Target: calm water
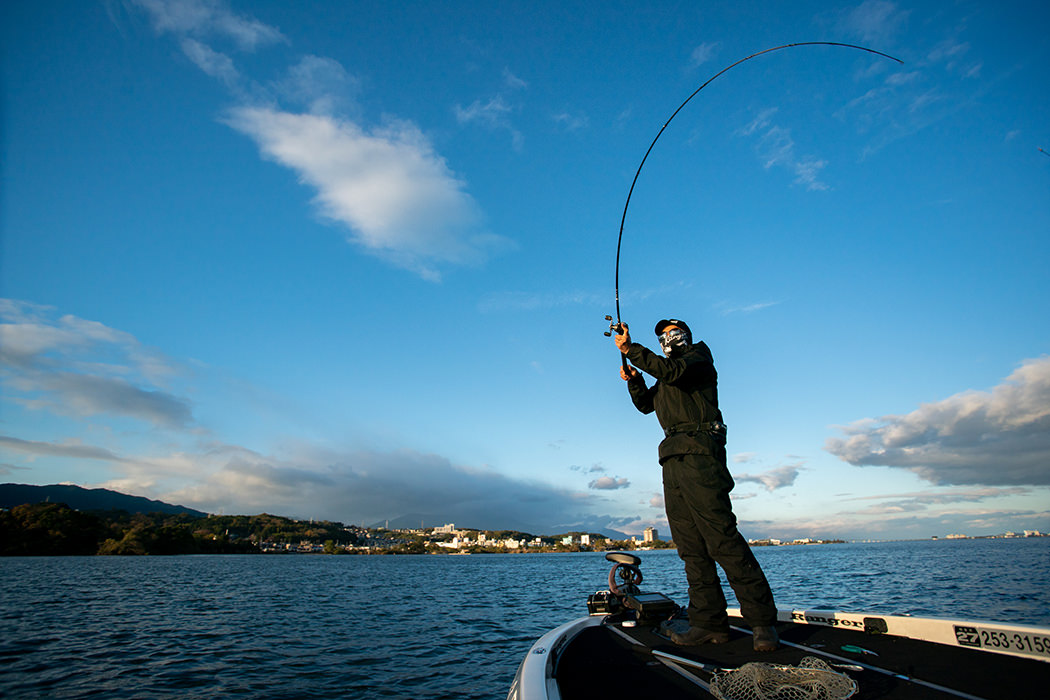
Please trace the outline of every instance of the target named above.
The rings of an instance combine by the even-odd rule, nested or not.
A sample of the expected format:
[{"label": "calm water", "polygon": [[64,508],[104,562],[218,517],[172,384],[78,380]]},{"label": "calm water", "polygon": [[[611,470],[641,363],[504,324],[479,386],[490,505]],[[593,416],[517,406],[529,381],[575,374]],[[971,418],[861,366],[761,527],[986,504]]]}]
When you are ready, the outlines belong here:
[{"label": "calm water", "polygon": [[[601,554],[434,556],[253,556],[38,558],[0,558],[0,696],[7,698],[473,698],[503,698],[520,659],[537,637],[552,627],[586,613],[586,596],[604,586],[609,566]],[[942,541],[762,548],[756,550],[781,605],[962,617],[1050,625],[1050,538],[1043,539]],[[659,590],[684,603],[684,576],[675,552],[642,552],[645,590]]]}]

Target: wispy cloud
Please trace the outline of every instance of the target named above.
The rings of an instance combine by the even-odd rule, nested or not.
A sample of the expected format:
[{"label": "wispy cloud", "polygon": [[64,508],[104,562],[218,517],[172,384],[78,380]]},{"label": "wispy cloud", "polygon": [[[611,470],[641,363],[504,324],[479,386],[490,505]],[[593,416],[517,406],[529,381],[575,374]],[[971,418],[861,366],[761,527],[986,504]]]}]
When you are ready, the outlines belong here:
[{"label": "wispy cloud", "polygon": [[715,308],[721,315],[726,316],[737,314],[748,314],[760,311],[779,305],[782,301],[773,301],[738,304],[726,301],[715,303]]},{"label": "wispy cloud", "polygon": [[68,315],[58,316],[52,308],[11,300],[0,300],[0,372],[9,387],[6,398],[34,410],[45,410],[64,415],[91,416],[101,414],[128,417],[170,428],[190,428],[194,423],[191,402],[165,389],[164,383],[178,372],[175,366],[157,352],[144,347],[132,336],[99,323]]},{"label": "wispy cloud", "polygon": [[503,313],[509,311],[531,311],[544,310],[568,306],[583,305],[597,306],[608,301],[607,296],[600,295],[593,292],[579,291],[544,292],[512,291],[489,293],[478,302],[478,309],[483,313]]},{"label": "wispy cloud", "polygon": [[505,86],[513,90],[520,90],[525,89],[529,86],[526,81],[515,74],[508,68],[504,68],[503,73],[503,80]]},{"label": "wispy cloud", "polygon": [[585,128],[589,125],[589,120],[587,116],[583,114],[574,114],[567,112],[559,112],[552,115],[552,120],[561,128],[569,132],[578,131]]},{"label": "wispy cloud", "polygon": [[349,73],[339,62],[329,58],[307,55],[288,68],[283,76],[274,83],[274,89],[280,98],[313,114],[331,115],[358,111],[357,100],[361,90],[359,79]]},{"label": "wispy cloud", "polygon": [[885,0],[866,0],[859,5],[843,14],[839,22],[840,30],[859,37],[866,42],[885,45],[895,39],[904,27],[910,15],[910,11],[900,9],[896,3]]},{"label": "wispy cloud", "polygon": [[717,52],[720,46],[720,42],[704,42],[693,49],[690,55],[690,67],[696,68],[706,63],[712,59]]},{"label": "wispy cloud", "polygon": [[1027,360],[1003,382],[989,391],[967,391],[933,403],[925,404],[908,414],[861,420],[840,429],[846,437],[827,439],[825,450],[856,466],[875,465],[904,468],[935,484],[1050,485],[1050,361],[1050,356]]},{"label": "wispy cloud", "polygon": [[507,102],[503,96],[498,94],[484,101],[480,99],[476,100],[466,107],[457,104],[454,108],[454,113],[458,122],[462,125],[478,125],[492,131],[505,131],[511,136],[513,148],[520,151],[523,147],[524,143],[523,134],[514,126],[510,118],[515,109]]},{"label": "wispy cloud", "polygon": [[820,173],[827,165],[827,161],[813,156],[798,156],[790,129],[777,124],[772,120],[778,109],[770,108],[758,114],[746,125],[737,130],[737,135],[753,139],[755,151],[765,169],[784,168],[795,175],[794,183],[814,191],[830,189],[820,178]]},{"label": "wispy cloud", "polygon": [[240,81],[240,75],[231,58],[227,55],[216,51],[204,44],[193,39],[187,38],[180,43],[183,51],[190,60],[207,75],[222,82],[229,88],[235,88]]},{"label": "wispy cloud", "polygon": [[[875,62],[864,75],[865,79],[883,75],[882,83],[834,112],[837,119],[850,119],[859,132],[868,136],[868,143],[861,153],[866,156],[897,140],[910,136],[936,123],[968,105],[989,89],[994,82],[982,80],[983,62],[963,36],[968,28],[964,21],[944,28],[942,35],[929,44],[920,37],[908,42],[906,64],[884,73],[893,63]],[[848,36],[854,36],[868,44],[887,51],[903,41],[910,14],[895,3],[884,0],[867,0],[840,18],[838,28]]]},{"label": "wispy cloud", "polygon": [[[925,492],[859,497],[853,500],[878,500],[880,503],[855,511],[859,514],[881,515],[885,514],[923,512],[928,511],[933,507],[959,503],[981,503],[999,498],[1028,494],[1030,489],[1021,487],[1003,488],[986,487],[978,489],[956,489],[945,491]],[[938,509],[939,514],[945,509]]]},{"label": "wispy cloud", "polygon": [[238,49],[245,51],[253,51],[260,47],[287,41],[278,29],[267,25],[255,19],[232,12],[222,0],[129,0],[130,4],[146,11],[156,31],[201,39],[232,40]]},{"label": "wispy cloud", "polygon": [[0,448],[21,452],[32,456],[49,456],[76,459],[78,460],[87,459],[111,462],[124,462],[123,458],[108,450],[100,447],[71,442],[67,443],[56,443],[37,441],[29,441],[9,436],[0,435]]}]

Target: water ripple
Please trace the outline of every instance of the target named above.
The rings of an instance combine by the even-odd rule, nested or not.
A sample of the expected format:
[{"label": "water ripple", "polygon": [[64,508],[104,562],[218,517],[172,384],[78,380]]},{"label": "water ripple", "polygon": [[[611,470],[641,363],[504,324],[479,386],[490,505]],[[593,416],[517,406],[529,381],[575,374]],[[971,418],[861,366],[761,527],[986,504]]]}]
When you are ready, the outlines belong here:
[{"label": "water ripple", "polygon": [[[251,556],[44,558],[0,558],[0,695],[6,698],[184,698],[188,700],[235,697],[252,698],[502,698],[520,660],[534,640],[554,626],[585,613],[586,595],[604,587],[609,565],[600,554],[404,556],[394,557]],[[1050,624],[1050,540],[893,543],[756,549],[780,605],[948,616]],[[685,602],[685,584],[681,562],[673,552],[643,553],[644,586]]]}]

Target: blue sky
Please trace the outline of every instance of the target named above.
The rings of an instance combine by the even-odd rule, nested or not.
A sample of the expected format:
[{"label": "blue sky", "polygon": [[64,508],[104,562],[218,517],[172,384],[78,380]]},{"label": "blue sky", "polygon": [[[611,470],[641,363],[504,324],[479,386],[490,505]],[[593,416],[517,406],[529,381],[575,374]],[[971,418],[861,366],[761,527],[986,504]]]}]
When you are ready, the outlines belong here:
[{"label": "blue sky", "polygon": [[636,340],[656,347],[650,329],[659,317],[683,317],[715,353],[740,527],[747,537],[898,538],[1050,528],[1050,174],[1049,9],[1031,2],[419,3],[117,0],[7,2],[0,10],[3,60],[0,477],[7,482],[101,486],[221,513],[268,513],[365,524],[410,515],[482,528],[665,530],[655,420],[632,409],[602,317],[614,311],[615,244],[628,188],[645,150],[676,107],[706,79],[739,58],[784,43],[823,41],[863,44],[904,63],[841,47],[805,46],[770,53],[733,68],[694,98],[664,132],[641,173],[628,210],[619,272],[621,311]]}]

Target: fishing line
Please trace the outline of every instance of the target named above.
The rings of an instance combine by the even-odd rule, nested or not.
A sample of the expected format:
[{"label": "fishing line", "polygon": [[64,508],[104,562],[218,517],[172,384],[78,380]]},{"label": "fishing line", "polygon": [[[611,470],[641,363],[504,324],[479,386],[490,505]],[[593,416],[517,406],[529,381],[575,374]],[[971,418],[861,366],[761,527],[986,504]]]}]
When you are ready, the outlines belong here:
[{"label": "fishing line", "polygon": [[[660,137],[674,118],[686,105],[695,96],[708,85],[720,76],[736,66],[762,55],[776,51],[795,47],[820,45],[841,47],[859,50],[887,58],[902,64],[901,60],[889,55],[866,47],[836,42],[800,42],[770,48],[753,54],[737,61],[719,71],[701,85],[676,109],[656,135],[645,154],[636,172],[628,193],[622,216],[617,244],[615,274],[615,295],[616,321],[615,325],[610,324],[610,330],[620,330],[621,324],[619,282],[619,271],[622,239],[627,212],[634,189],[641,171],[647,159]],[[622,357],[624,366],[626,366],[626,359]],[[613,320],[607,316],[606,320]]]}]

